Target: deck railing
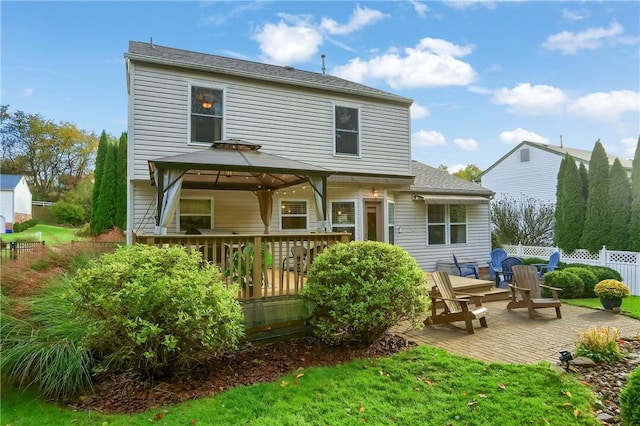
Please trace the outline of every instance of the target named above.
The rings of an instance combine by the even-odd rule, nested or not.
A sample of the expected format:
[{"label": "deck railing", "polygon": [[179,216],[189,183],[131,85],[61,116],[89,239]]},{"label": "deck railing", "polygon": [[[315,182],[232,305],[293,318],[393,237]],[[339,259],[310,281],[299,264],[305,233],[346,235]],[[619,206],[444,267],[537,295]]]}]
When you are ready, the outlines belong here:
[{"label": "deck railing", "polygon": [[351,235],[343,233],[280,233],[276,234],[196,235],[138,235],[135,242],[160,247],[181,246],[188,250],[199,251],[203,260],[217,264],[227,286],[238,285],[238,299],[252,299],[293,295],[299,294],[306,280],[306,274],[315,256],[333,244],[350,241]]}]

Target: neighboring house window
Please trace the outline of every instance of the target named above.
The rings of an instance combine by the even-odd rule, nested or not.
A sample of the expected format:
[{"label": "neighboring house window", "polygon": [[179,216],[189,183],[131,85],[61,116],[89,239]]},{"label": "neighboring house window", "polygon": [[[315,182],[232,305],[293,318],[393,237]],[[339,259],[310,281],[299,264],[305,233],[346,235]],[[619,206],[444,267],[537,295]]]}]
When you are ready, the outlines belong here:
[{"label": "neighboring house window", "polygon": [[528,162],[530,159],[530,151],[527,147],[527,149],[521,149],[520,152],[520,162]]},{"label": "neighboring house window", "polygon": [[427,210],[427,244],[432,245],[465,244],[467,240],[466,232],[467,228],[466,205],[428,205]]},{"label": "neighboring house window", "polygon": [[179,224],[178,222],[179,231],[185,231],[193,229],[211,229],[213,224],[213,199],[209,198],[181,198],[179,208]]},{"label": "neighboring house window", "polygon": [[355,236],[355,224],[356,220],[355,215],[355,202],[331,202],[331,214],[332,232],[347,232],[354,236]]},{"label": "neighboring house window", "polygon": [[388,202],[388,209],[387,213],[388,219],[388,242],[391,244],[395,244],[395,202]]},{"label": "neighboring house window", "polygon": [[335,105],[335,154],[341,154],[352,155],[356,156],[360,155],[359,146],[359,110],[355,108]]},{"label": "neighboring house window", "polygon": [[196,86],[191,86],[191,137],[189,141],[199,143],[211,143],[222,138],[223,106],[223,90]]},{"label": "neighboring house window", "polygon": [[307,201],[281,201],[280,218],[281,230],[305,230],[308,228]]}]

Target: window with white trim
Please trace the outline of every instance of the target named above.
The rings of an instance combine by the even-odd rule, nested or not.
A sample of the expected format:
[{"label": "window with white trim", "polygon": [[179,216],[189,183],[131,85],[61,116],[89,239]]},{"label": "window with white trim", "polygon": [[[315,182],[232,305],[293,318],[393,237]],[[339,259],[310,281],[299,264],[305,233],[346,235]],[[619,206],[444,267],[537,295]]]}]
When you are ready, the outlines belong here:
[{"label": "window with white trim", "polygon": [[460,204],[454,205],[427,205],[427,245],[439,245],[462,244],[467,243],[467,222],[466,205]]},{"label": "window with white trim", "polygon": [[395,204],[396,203],[389,201],[387,206],[388,228],[388,242],[391,244],[395,244]]},{"label": "window with white trim", "polygon": [[351,201],[339,201],[331,203],[331,216],[332,232],[347,232],[354,236],[355,236],[355,226],[356,218],[355,202]]},{"label": "window with white trim", "polygon": [[281,201],[280,206],[280,226],[281,230],[308,230],[308,218],[307,201],[295,201],[287,200],[285,201]]},{"label": "window with white trim", "polygon": [[190,96],[190,142],[195,143],[210,143],[222,139],[223,111],[223,91],[219,89],[192,85]]},{"label": "window with white trim", "polygon": [[213,198],[182,197],[180,201],[178,213],[178,231],[184,231],[196,229],[209,229],[213,228]]},{"label": "window with white trim", "polygon": [[359,143],[359,109],[345,106],[335,105],[335,154],[342,155],[360,156]]}]

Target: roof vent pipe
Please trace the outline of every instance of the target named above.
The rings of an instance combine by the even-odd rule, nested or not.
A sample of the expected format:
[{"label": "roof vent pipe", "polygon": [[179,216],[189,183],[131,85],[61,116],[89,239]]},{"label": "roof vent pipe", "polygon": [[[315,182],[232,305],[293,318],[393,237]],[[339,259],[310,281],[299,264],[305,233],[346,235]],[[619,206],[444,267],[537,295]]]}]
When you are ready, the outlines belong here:
[{"label": "roof vent pipe", "polygon": [[322,74],[323,76],[327,75],[325,73],[326,70],[325,65],[325,59],[326,55],[325,54],[321,54],[322,64]]}]

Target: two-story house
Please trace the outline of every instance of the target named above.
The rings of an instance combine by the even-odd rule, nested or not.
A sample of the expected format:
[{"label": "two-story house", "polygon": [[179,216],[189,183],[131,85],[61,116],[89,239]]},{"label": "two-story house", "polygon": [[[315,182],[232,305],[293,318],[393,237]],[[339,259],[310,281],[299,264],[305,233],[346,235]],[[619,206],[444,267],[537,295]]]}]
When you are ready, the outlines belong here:
[{"label": "two-story house", "polygon": [[341,240],[378,240],[403,246],[425,270],[434,270],[439,259],[451,259],[451,252],[468,259],[485,260],[490,250],[489,199],[493,192],[412,160],[411,153],[410,99],[325,74],[170,48],[143,42],[130,42],[126,60],[129,112],[128,143],[128,240],[159,244],[181,244],[201,249],[205,257],[222,263],[251,242],[269,245],[269,260],[261,251],[262,265],[255,263],[253,273],[270,274],[267,287],[286,278],[282,272],[298,271],[293,246],[305,246],[306,263],[316,249]]}]

